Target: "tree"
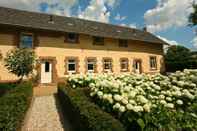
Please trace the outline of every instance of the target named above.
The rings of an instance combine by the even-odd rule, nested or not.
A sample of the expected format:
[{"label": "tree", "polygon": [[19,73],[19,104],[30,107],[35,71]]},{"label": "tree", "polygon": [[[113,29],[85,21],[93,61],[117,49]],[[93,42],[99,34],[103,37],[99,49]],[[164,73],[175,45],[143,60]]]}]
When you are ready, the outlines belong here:
[{"label": "tree", "polygon": [[190,69],[197,68],[197,62],[193,56],[192,52],[187,48],[182,46],[176,45],[178,46],[174,45],[170,47],[169,48],[165,56],[166,70],[167,71],[173,72],[177,70]]},{"label": "tree", "polygon": [[193,6],[194,12],[191,13],[189,17],[189,22],[191,26],[193,26],[197,25],[197,5],[195,4],[193,4]]},{"label": "tree", "polygon": [[18,78],[19,76],[21,81],[25,75],[26,76],[27,76],[33,71],[35,64],[36,59],[34,51],[29,49],[14,49],[10,51],[9,51],[6,56],[4,60],[5,62],[5,66],[9,71],[10,72],[18,76]]}]

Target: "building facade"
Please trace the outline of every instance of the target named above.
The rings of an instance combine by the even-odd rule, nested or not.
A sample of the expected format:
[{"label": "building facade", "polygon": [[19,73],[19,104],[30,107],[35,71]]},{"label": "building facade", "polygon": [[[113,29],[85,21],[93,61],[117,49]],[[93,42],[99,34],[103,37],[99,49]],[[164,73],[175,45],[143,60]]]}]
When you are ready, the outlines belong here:
[{"label": "building facade", "polygon": [[[134,29],[102,23],[78,19],[76,18],[56,16],[46,14],[36,13],[0,7],[0,50],[4,57],[8,51],[14,48],[29,48],[34,49],[39,60],[37,68],[37,70],[40,83],[54,83],[69,74],[86,73],[98,73],[111,72],[118,73],[125,72],[146,73],[153,74],[165,71],[163,55],[163,44],[167,44],[166,43],[146,31]],[[4,66],[4,62],[1,60],[0,69],[0,81],[6,81],[15,80],[18,78],[7,71],[7,70]]]}]

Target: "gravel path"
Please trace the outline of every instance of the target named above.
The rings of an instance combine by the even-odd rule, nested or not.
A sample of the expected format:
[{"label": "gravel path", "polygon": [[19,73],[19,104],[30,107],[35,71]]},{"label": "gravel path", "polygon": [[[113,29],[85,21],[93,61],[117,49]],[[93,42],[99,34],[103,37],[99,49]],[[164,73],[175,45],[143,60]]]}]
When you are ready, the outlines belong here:
[{"label": "gravel path", "polygon": [[56,101],[56,97],[54,96],[43,96],[41,97],[36,97],[33,103],[32,109],[31,109],[30,113],[29,118],[27,121],[26,130],[29,131],[64,131],[64,127],[61,121],[61,118],[59,114],[58,104]]}]

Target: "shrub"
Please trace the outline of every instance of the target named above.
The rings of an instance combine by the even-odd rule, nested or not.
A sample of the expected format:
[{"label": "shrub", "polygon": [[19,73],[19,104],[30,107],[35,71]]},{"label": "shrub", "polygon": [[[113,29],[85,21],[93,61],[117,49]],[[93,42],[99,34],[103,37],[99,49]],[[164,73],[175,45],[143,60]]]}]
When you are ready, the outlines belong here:
[{"label": "shrub", "polygon": [[109,114],[103,111],[97,106],[88,99],[89,98],[85,96],[84,92],[80,89],[76,89],[76,90],[69,88],[65,88],[65,86],[64,84],[60,84],[58,90],[58,94],[60,101],[61,104],[63,108],[64,114],[67,115],[71,123],[75,126],[74,129],[78,131],[124,131],[123,125]]},{"label": "shrub", "polygon": [[26,112],[30,104],[30,103],[32,96],[32,84],[29,82],[25,82],[18,85],[14,89],[10,91],[0,98],[0,130],[5,131],[15,131],[19,129],[21,129],[20,128]]},{"label": "shrub", "polygon": [[24,76],[28,76],[33,70],[35,65],[36,59],[35,52],[33,50],[27,49],[14,49],[10,51],[9,51],[6,56],[4,60],[5,62],[5,67],[12,73],[18,76],[22,80]]},{"label": "shrub", "polygon": [[0,97],[5,94],[5,93],[11,89],[13,89],[16,85],[16,83],[0,83]]}]

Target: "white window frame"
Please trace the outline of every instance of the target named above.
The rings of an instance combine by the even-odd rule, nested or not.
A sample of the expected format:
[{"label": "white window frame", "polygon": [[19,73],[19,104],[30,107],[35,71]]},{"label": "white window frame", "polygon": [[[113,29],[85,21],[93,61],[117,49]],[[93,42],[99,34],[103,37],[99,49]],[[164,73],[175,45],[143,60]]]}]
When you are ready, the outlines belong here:
[{"label": "white window frame", "polygon": [[[113,69],[112,64],[112,59],[110,58],[104,58],[103,61],[103,70],[106,72],[112,72],[112,67]],[[106,66],[104,65],[109,64],[110,66],[109,65],[110,69],[105,69]],[[107,61],[107,62],[104,61],[108,60]]]},{"label": "white window frame", "polygon": [[[128,71],[129,66],[129,62],[128,59],[121,59],[120,62],[120,67],[121,71]],[[126,66],[126,68],[124,69],[122,68],[122,64],[125,64]]]},{"label": "white window frame", "polygon": [[[87,58],[87,72],[90,73],[94,73],[95,71],[95,65],[96,63],[94,59],[89,58],[88,60]],[[88,67],[89,64],[93,64],[93,70],[89,70]],[[90,60],[91,60],[91,61],[90,62]]]},{"label": "white window frame", "polygon": [[[155,56],[150,56],[149,60],[150,64],[150,69],[152,70],[156,70],[157,68],[157,57]],[[154,68],[153,66],[154,64]]]},{"label": "white window frame", "polygon": [[[67,62],[67,72],[70,74],[76,73],[77,63],[76,59],[68,59]],[[69,70],[69,64],[74,64],[75,66],[75,70]],[[74,62],[69,62],[70,60],[74,60]]]}]

